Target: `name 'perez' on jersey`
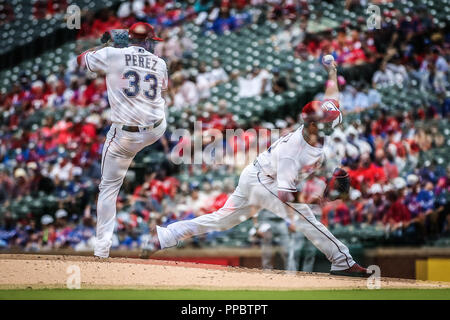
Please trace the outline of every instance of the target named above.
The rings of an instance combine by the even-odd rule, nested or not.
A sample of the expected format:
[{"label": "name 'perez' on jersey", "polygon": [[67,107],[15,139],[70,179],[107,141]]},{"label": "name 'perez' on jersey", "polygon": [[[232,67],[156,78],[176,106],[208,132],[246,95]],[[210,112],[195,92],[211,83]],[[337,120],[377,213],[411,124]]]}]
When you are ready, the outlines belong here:
[{"label": "name 'perez' on jersey", "polygon": [[85,55],[85,60],[87,68],[92,72],[102,72],[106,74],[106,79],[108,98],[111,108],[111,121],[120,124],[135,126],[145,126],[150,125],[165,117],[164,108],[165,102],[160,92],[167,89],[168,81],[167,67],[165,61],[141,47],[132,46],[125,48],[119,48],[107,47],[97,51],[89,52]]}]

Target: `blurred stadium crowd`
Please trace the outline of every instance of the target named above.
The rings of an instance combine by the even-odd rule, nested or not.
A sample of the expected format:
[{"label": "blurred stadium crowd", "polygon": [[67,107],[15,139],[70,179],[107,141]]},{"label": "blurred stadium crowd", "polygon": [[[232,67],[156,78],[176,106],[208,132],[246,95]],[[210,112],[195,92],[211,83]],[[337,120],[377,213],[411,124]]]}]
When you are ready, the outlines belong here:
[{"label": "blurred stadium crowd", "polygon": [[[146,21],[154,25],[164,40],[155,47],[156,54],[167,60],[171,80],[166,98],[168,127],[165,137],[139,154],[128,173],[118,200],[117,229],[112,248],[131,249],[138,248],[150,225],[157,222],[165,224],[212,212],[222,206],[233,189],[242,165],[173,165],[167,157],[175,145],[169,134],[178,127],[192,129],[194,121],[201,120],[205,136],[210,128],[222,130],[229,128],[282,128],[282,134],[298,127],[297,115],[304,103],[313,98],[320,99],[326,83],[319,62],[323,54],[333,54],[339,64],[340,103],[345,113],[345,125],[331,136],[326,148],[330,169],[342,164],[351,175],[352,187],[348,200],[331,202],[323,208],[321,221],[332,229],[346,230],[350,242],[373,240],[377,243],[406,244],[438,241],[450,237],[450,178],[449,75],[450,39],[447,25],[434,16],[435,8],[419,2],[392,1],[382,8],[381,30],[368,30],[365,26],[365,1],[220,1],[159,1],[129,0],[98,10],[83,10],[83,17],[77,40],[2,73],[13,80],[0,93],[1,117],[0,142],[0,248],[34,251],[71,247],[77,250],[91,250],[94,241],[97,188],[100,180],[100,154],[109,123],[108,104],[104,79],[80,69],[75,64],[76,54],[97,43],[104,31],[116,28],[126,28],[136,21]],[[264,238],[254,236],[262,221],[255,218],[230,231],[206,236],[206,245],[252,245]],[[33,1],[32,19],[47,19],[72,1]],[[323,177],[312,177],[300,187],[300,202],[315,201],[314,193],[323,182]],[[1,25],[14,21],[14,1],[2,0],[0,4]],[[236,151],[238,143],[254,143],[252,134],[244,133],[235,140],[223,142],[225,148]]]}]

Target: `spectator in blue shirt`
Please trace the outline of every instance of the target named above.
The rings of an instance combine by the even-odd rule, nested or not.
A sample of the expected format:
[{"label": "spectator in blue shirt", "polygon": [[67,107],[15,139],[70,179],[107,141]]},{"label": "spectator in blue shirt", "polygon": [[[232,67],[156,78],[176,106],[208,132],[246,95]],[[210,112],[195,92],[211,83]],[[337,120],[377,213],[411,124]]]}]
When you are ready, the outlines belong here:
[{"label": "spectator in blue shirt", "polygon": [[230,31],[234,30],[237,26],[237,22],[235,17],[231,15],[229,9],[225,8],[220,11],[218,18],[213,22],[212,29],[215,33],[220,35],[224,33],[226,30],[230,30]]},{"label": "spectator in blue shirt", "polygon": [[417,195],[417,201],[418,201],[420,205],[420,209],[422,212],[429,213],[434,209],[435,196],[434,195],[433,189],[433,185],[431,182],[427,182],[424,187]]}]

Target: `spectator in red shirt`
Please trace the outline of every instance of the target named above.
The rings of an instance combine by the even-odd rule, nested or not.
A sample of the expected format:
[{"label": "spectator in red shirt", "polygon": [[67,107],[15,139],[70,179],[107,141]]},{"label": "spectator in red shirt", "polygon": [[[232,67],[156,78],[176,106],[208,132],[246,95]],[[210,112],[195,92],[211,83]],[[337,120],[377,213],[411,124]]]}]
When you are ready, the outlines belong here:
[{"label": "spectator in red shirt", "polygon": [[365,62],[367,60],[360,41],[359,40],[355,42],[351,39],[347,39],[346,42],[345,46],[343,48],[342,52],[339,56],[337,61],[344,66],[348,66],[361,64]]},{"label": "spectator in red shirt", "polygon": [[178,190],[180,183],[175,177],[168,177],[164,179],[163,183],[163,187],[164,193],[173,199],[175,196]]},{"label": "spectator in red shirt", "polygon": [[377,121],[373,122],[372,131],[374,135],[380,135],[384,136],[391,130],[396,131],[400,130],[399,129],[398,123],[394,117],[388,117],[388,110],[385,108],[381,108],[381,115],[380,117]]},{"label": "spectator in red shirt", "polygon": [[56,144],[59,144],[66,145],[71,141],[73,140],[73,123],[70,121],[62,123],[62,124],[59,129],[56,136],[54,138]]},{"label": "spectator in red shirt", "polygon": [[389,225],[393,231],[401,229],[408,225],[411,219],[411,213],[405,205],[402,200],[402,198],[398,192],[394,190],[387,193],[387,197],[391,204],[383,217],[383,224]]},{"label": "spectator in red shirt", "polygon": [[92,81],[90,80],[87,81],[87,87],[83,93],[82,96],[82,105],[87,106],[92,103],[96,101],[102,96],[106,89],[106,87],[105,82],[103,78],[98,78]]},{"label": "spectator in red shirt", "polygon": [[338,199],[340,200],[333,201],[324,206],[322,210],[322,215],[321,222],[326,226],[337,224],[344,225],[349,225],[351,221],[350,216],[350,211],[346,204],[342,200]]},{"label": "spectator in red shirt", "polygon": [[384,183],[386,180],[386,176],[383,167],[377,165],[373,162],[371,162],[369,154],[366,153],[361,156],[359,169],[356,174],[353,172],[354,177],[360,182],[360,186],[364,185],[364,187],[369,188],[375,183]]},{"label": "spectator in red shirt", "polygon": [[47,102],[47,96],[45,93],[45,84],[41,81],[36,81],[32,84],[30,97],[31,101],[31,104],[34,109],[39,109],[45,106]]}]

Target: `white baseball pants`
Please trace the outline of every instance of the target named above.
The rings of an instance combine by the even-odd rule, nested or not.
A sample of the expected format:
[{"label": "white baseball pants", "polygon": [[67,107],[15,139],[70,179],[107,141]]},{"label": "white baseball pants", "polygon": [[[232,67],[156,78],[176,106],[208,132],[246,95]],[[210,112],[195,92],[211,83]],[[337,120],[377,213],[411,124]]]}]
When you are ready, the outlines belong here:
[{"label": "white baseball pants", "polygon": [[277,197],[277,183],[271,178],[259,172],[257,168],[250,164],[241,173],[238,186],[222,208],[213,213],[204,215],[193,219],[176,222],[167,226],[167,228],[157,227],[158,236],[162,249],[174,246],[181,240],[194,236],[214,231],[223,231],[229,229],[253,216],[258,211],[254,208],[264,208],[276,214],[282,218],[296,225],[299,230],[326,256],[331,263],[331,270],[344,270],[351,267],[355,263],[349,252],[348,248],[333,235],[323,224],[318,221],[308,205],[297,203],[284,203]]},{"label": "white baseball pants", "polygon": [[115,224],[117,197],[128,169],[133,159],[137,153],[145,147],[154,143],[161,138],[165,131],[167,125],[165,119],[159,126],[146,132],[129,132],[121,129],[122,125],[112,124],[105,141],[102,152],[102,161],[101,166],[102,176],[99,188],[100,192],[98,197],[97,206],[97,213],[96,242],[94,248],[94,255],[101,257],[108,257],[113,235]]}]

